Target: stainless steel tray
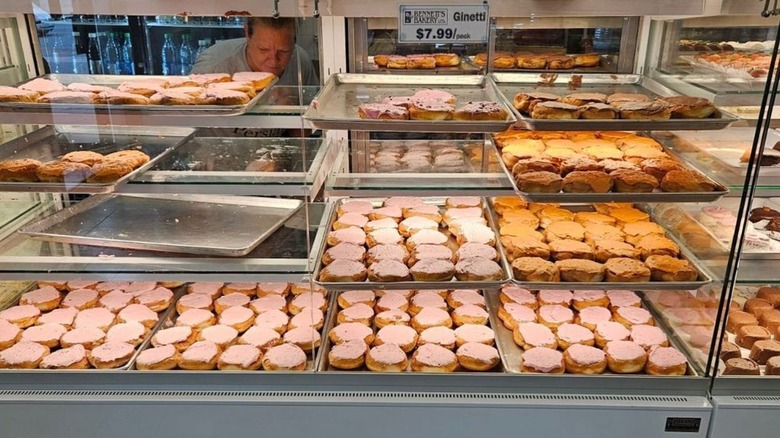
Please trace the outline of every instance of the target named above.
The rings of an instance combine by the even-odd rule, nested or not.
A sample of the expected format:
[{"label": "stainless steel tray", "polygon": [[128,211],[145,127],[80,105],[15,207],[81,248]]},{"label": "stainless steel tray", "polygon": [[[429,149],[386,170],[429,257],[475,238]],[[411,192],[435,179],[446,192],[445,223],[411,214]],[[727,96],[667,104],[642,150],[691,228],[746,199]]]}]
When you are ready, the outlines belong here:
[{"label": "stainless steel tray", "polygon": [[242,256],[247,254],[275,231],[301,207],[303,201],[267,198],[193,195],[116,195],[96,195],[22,228],[20,232],[42,240],[97,246],[156,251],[162,251],[219,256]]},{"label": "stainless steel tray", "polygon": [[[499,132],[507,129],[516,122],[511,106],[507,107],[498,90],[491,80],[481,75],[399,75],[353,74],[341,73],[332,75],[306,111],[303,116],[314,128],[367,131],[418,132],[460,132],[464,133],[487,132]],[[417,120],[383,120],[361,119],[358,115],[358,105],[365,103],[376,103],[389,96],[404,96],[413,94],[416,90],[430,88],[445,90],[456,96],[458,104],[470,101],[490,101],[503,104],[508,115],[506,119],[501,121],[465,121],[451,120],[439,121]]]},{"label": "stainless steel tray", "polygon": [[[337,303],[337,297],[338,293],[333,293],[333,301],[323,330],[323,347],[321,352],[317,370],[319,372],[352,373],[360,373],[371,372],[365,365],[353,370],[345,370],[333,367],[329,363],[328,355],[333,345],[328,336],[331,329],[338,325],[337,320],[337,315],[340,310]],[[505,373],[507,368],[501,348],[496,340],[496,348],[498,349],[500,361],[498,365],[492,369],[484,372],[466,370],[459,368],[455,373],[464,374],[485,373],[490,374],[501,373]],[[488,327],[494,330],[497,338],[496,325],[501,323],[496,318],[497,312],[492,309],[490,303],[487,298],[488,291],[482,291],[482,295],[485,296],[485,301],[489,318],[489,322]],[[388,373],[391,374],[397,374],[414,373],[410,366],[404,373]],[[378,331],[375,325],[370,326],[374,331],[374,335]],[[406,354],[410,357],[413,353]]]},{"label": "stainless steel tray", "polygon": [[543,203],[595,203],[618,202],[712,202],[721,198],[729,193],[729,189],[696,168],[688,164],[667,148],[663,149],[674,159],[684,165],[685,169],[695,172],[708,181],[716,186],[716,190],[707,192],[664,192],[659,189],[645,193],[623,193],[619,192],[597,193],[568,193],[564,192],[552,193],[524,192],[520,190],[512,172],[505,164],[503,159],[499,159],[500,166],[508,176],[516,193],[527,201]]},{"label": "stainless steel tray", "polygon": [[[265,94],[269,90],[275,85],[278,78],[272,81],[266,88],[256,94],[247,104],[241,105],[125,105],[91,104],[39,103],[11,102],[0,102],[0,112],[40,112],[45,111],[53,114],[64,113],[71,114],[94,113],[116,115],[147,113],[166,115],[206,116],[230,116],[243,114],[259,102]],[[40,77],[45,79],[56,80],[65,85],[72,83],[84,83],[94,85],[108,86],[114,88],[125,82],[140,81],[152,79],[166,79],[166,76],[103,75],[61,74],[48,74]],[[21,85],[34,79],[17,84]]]},{"label": "stainless steel tray", "polygon": [[[494,325],[494,330],[496,334],[496,344],[500,346],[499,351],[502,357],[502,361],[505,365],[507,372],[512,373],[528,375],[534,375],[538,373],[530,373],[521,371],[522,367],[522,359],[523,349],[516,344],[513,339],[513,333],[503,325],[499,318],[494,317],[498,322],[498,326]],[[663,324],[661,320],[656,317],[656,325],[664,331],[671,345],[678,349],[682,353],[684,354],[689,351],[681,345],[681,342],[668,327]],[[498,312],[500,305],[497,294],[486,294],[491,315]],[[685,355],[688,360],[688,369],[686,375],[691,376],[698,376],[689,355]],[[601,376],[617,376],[621,374],[614,373],[607,369]],[[655,378],[655,376],[638,373],[631,376],[642,376],[648,378]],[[584,376],[598,378],[599,375],[581,375]],[[565,374],[571,376],[576,376],[573,374]],[[648,308],[645,304],[643,307]]]},{"label": "stainless steel tray", "polygon": [[[328,246],[325,239],[321,242],[321,246],[316,259],[317,264],[314,273],[315,283],[330,291],[349,290],[413,289],[494,289],[511,280],[511,271],[505,257],[505,252],[501,246],[496,224],[491,215],[486,204],[487,200],[483,198],[483,211],[489,227],[493,230],[496,236],[496,248],[500,256],[499,265],[504,269],[504,277],[496,281],[460,281],[455,278],[449,281],[433,281],[429,282],[413,281],[385,282],[373,282],[369,280],[362,282],[326,282],[318,280],[323,266],[321,259]],[[328,223],[328,231],[333,230],[333,224],[338,218],[338,203],[332,210],[330,219]],[[427,204],[443,206],[447,198],[425,198]],[[361,199],[371,202],[377,207],[381,206],[383,199]],[[455,246],[454,238],[450,235],[450,244]],[[337,202],[344,202],[344,199]]]},{"label": "stainless steel tray", "polygon": [[[597,282],[536,282],[517,280],[511,267],[511,263],[508,263],[512,282],[527,289],[537,290],[544,289],[593,290],[678,290],[697,289],[712,282],[712,278],[704,267],[694,256],[679,240],[674,234],[664,227],[668,238],[675,242],[681,249],[681,259],[687,260],[698,272],[698,280],[689,282],[665,282],[661,281],[639,282],[609,282],[605,281]],[[564,205],[563,207],[572,211],[595,211],[591,205]],[[492,204],[494,199],[490,199],[490,212],[493,223],[498,223],[497,215]],[[502,255],[506,261],[506,254]]]},{"label": "stainless steel tray", "polygon": [[[127,369],[138,370],[136,366],[136,361],[141,352],[149,348],[152,348],[151,339],[158,331],[175,326],[176,321],[179,315],[175,308],[176,304],[181,297],[187,295],[186,291],[187,285],[180,286],[181,291],[176,296],[174,301],[155,327],[148,335],[144,343],[140,345],[135,355],[128,364]],[[323,328],[321,346],[317,348],[314,356],[307,352],[307,362],[304,371],[313,371],[318,369],[327,336],[324,326]],[[335,300],[335,296],[328,297],[328,308],[325,313],[326,325],[328,316],[331,310],[336,305]],[[262,367],[260,370],[230,371],[224,371],[215,369],[208,372],[230,373],[263,372]],[[186,370],[177,368],[176,370],[160,370],[157,372],[177,372],[190,373],[194,370]],[[294,296],[288,295],[287,299],[289,303]],[[300,373],[297,371],[289,371],[292,373]]]},{"label": "stainless steel tray", "polygon": [[518,118],[517,126],[525,129],[541,131],[574,130],[720,130],[737,121],[738,117],[718,109],[712,117],[703,119],[634,120],[621,119],[607,120],[592,120],[580,119],[574,120],[534,119],[518,112],[512,104],[515,94],[522,92],[540,91],[564,96],[573,93],[595,92],[607,94],[620,93],[639,93],[651,96],[677,96],[674,91],[649,78],[640,75],[612,74],[582,74],[582,85],[575,90],[567,89],[571,74],[559,74],[557,81],[551,86],[539,87],[540,75],[531,73],[495,73],[491,75],[502,94],[505,102],[511,108]]},{"label": "stainless steel tray", "polygon": [[59,192],[82,193],[111,193],[131,179],[155,165],[175,148],[187,141],[194,134],[194,129],[186,128],[167,128],[162,136],[159,131],[143,127],[79,126],[61,126],[46,126],[31,133],[15,139],[0,146],[0,161],[6,160],[28,158],[46,162],[55,160],[70,152],[79,151],[90,151],[107,154],[122,150],[139,150],[150,156],[149,162],[113,182],[97,183],[71,181],[67,182],[0,182],[0,190],[11,192]]}]

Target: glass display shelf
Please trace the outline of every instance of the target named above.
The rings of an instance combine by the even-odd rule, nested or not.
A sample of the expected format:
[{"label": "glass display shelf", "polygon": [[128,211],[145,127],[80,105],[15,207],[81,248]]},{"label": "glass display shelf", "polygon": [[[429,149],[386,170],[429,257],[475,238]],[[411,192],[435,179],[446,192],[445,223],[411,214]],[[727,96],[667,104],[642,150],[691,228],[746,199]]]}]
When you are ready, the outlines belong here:
[{"label": "glass display shelf", "polygon": [[[325,203],[310,203],[307,209],[301,208],[276,231],[247,255],[242,257],[215,257],[58,243],[33,239],[16,231],[0,242],[0,275],[9,280],[34,278],[39,279],[72,279],[83,278],[86,273],[97,279],[130,280],[235,281],[284,281],[301,281],[311,270],[307,247],[317,248],[324,235],[329,215]],[[60,210],[57,205],[49,204],[29,215],[29,220],[37,220]],[[162,227],[155,223],[154,217],[150,216],[149,227]],[[306,218],[308,218],[310,242],[307,242]]]}]

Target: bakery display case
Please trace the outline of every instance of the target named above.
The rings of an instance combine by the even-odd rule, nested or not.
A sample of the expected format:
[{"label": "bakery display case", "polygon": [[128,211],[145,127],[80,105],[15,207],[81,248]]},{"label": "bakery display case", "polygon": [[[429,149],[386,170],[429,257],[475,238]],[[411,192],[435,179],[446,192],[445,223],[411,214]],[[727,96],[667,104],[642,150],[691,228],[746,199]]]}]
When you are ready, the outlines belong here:
[{"label": "bakery display case", "polygon": [[[100,434],[109,420],[117,436],[143,433],[248,434],[262,424],[264,433],[295,437],[306,433],[418,435],[420,425],[433,434],[484,434],[485,414],[495,432],[546,435],[562,433],[623,437],[628,427],[638,436],[711,435],[718,427],[710,397],[719,386],[759,388],[772,378],[720,376],[727,368],[718,355],[736,352],[728,343],[762,345],[761,333],[734,334],[736,304],[770,326],[774,279],[766,264],[774,252],[771,213],[741,230],[751,208],[774,208],[771,148],[779,139],[770,129],[765,139],[734,107],[747,95],[759,106],[771,68],[712,92],[694,76],[729,75],[698,55],[699,46],[754,53],[758,47],[741,40],[775,40],[768,26],[750,27],[728,15],[701,17],[707,2],[622,2],[604,16],[595,2],[490,2],[490,40],[483,44],[399,44],[394,35],[399,2],[307,1],[238,2],[228,11],[213,2],[194,1],[184,10],[167,2],[75,2],[70,6],[32,1],[6,6],[22,27],[40,36],[31,46],[33,74],[6,82],[18,102],[0,103],[0,123],[36,125],[0,149],[0,223],[0,419],[9,432],[52,436],[67,419],[78,418],[82,434]],[[299,46],[312,39],[321,85],[275,83],[263,74],[201,76],[184,72],[145,77],[46,71],[42,42],[65,21],[88,27],[141,26],[141,41],[132,49],[156,53],[167,32],[234,35],[246,16],[295,18]],[[99,163],[116,163],[125,160],[120,173],[98,181]],[[43,92],[87,93],[90,101],[59,101]],[[119,89],[152,92],[132,102],[114,102]],[[706,32],[715,21],[729,28],[747,27],[746,34]],[[165,70],[154,54],[138,62],[156,74]],[[10,160],[39,161],[38,168],[7,166]],[[773,345],[742,356],[769,359]],[[31,6],[50,14],[36,28]],[[208,92],[221,79],[231,93]],[[762,152],[758,184],[750,181]],[[246,94],[247,99],[225,102],[234,92]],[[214,416],[232,419],[215,429]],[[51,163],[53,179],[38,169]],[[604,421],[591,421],[594,407]]]}]

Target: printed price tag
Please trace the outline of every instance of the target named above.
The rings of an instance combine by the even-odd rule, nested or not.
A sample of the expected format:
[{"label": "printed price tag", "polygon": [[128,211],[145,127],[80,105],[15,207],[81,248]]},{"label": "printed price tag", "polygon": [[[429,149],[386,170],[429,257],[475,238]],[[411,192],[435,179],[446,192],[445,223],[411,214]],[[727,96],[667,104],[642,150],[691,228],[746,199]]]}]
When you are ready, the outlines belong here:
[{"label": "printed price tag", "polygon": [[488,43],[489,15],[489,7],[486,3],[478,5],[457,6],[437,5],[430,6],[410,5],[400,5],[399,9],[398,30],[398,43],[406,43],[424,42],[431,43]]}]

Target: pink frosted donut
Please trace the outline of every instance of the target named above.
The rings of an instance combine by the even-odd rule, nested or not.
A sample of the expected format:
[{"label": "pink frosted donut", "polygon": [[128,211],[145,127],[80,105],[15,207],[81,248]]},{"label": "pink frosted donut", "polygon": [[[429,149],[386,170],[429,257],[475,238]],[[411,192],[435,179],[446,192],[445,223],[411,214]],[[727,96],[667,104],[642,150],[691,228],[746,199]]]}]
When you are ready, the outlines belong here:
[{"label": "pink frosted donut", "polygon": [[267,282],[265,283],[258,283],[257,290],[257,294],[259,298],[266,295],[278,295],[285,296],[289,293],[290,287],[290,283],[277,283]]},{"label": "pink frosted donut", "polygon": [[67,281],[67,289],[70,291],[81,289],[93,289],[97,286],[98,282],[96,281],[91,281],[88,280],[84,281]]},{"label": "pink frosted donut", "polygon": [[452,312],[452,318],[455,324],[459,326],[465,324],[488,324],[488,314],[485,309],[477,305],[472,305],[465,305],[455,308]]},{"label": "pink frosted donut", "polygon": [[378,313],[375,318],[375,323],[378,328],[389,325],[406,325],[410,322],[411,318],[405,311],[394,309]]},{"label": "pink frosted donut", "polygon": [[[61,295],[58,290],[51,286],[45,286],[45,287],[22,294],[19,303],[21,305],[31,305],[48,310],[57,305],[61,299]],[[46,305],[46,303],[55,303],[52,305]]]},{"label": "pink frosted donut", "polygon": [[458,362],[455,353],[448,349],[436,344],[426,344],[418,347],[413,356],[412,368],[417,371],[425,371],[450,372],[456,369]]},{"label": "pink frosted donut", "polygon": [[142,367],[150,367],[161,363],[174,357],[176,353],[176,348],[172,345],[162,345],[158,347],[146,349],[139,354],[136,360],[136,364]]},{"label": "pink frosted donut", "polygon": [[353,290],[342,292],[338,297],[338,302],[341,308],[347,308],[359,303],[367,304],[373,306],[376,298],[373,291],[365,290]]},{"label": "pink frosted donut", "polygon": [[199,309],[210,310],[213,305],[213,301],[209,295],[198,293],[183,295],[176,303],[177,309],[182,309],[181,313],[189,309]]},{"label": "pink frosted donut", "polygon": [[386,295],[395,294],[400,295],[409,300],[416,292],[412,290],[374,290],[375,294],[380,297]]},{"label": "pink frosted donut", "polygon": [[[216,300],[215,305],[219,308],[226,308],[239,306],[242,307],[247,306],[250,302],[250,297],[242,293],[235,292],[224,295],[220,297]],[[273,295],[273,297],[281,298],[281,296]]]},{"label": "pink frosted donut", "polygon": [[444,310],[448,308],[446,303],[444,299],[439,295],[431,292],[423,294],[418,292],[419,293],[411,298],[411,302],[412,308],[418,311],[418,312],[425,308],[432,308]]},{"label": "pink frosted donut", "polygon": [[623,290],[613,290],[606,292],[607,296],[609,299],[611,308],[624,307],[637,307],[641,306],[641,300],[637,294],[631,291]]},{"label": "pink frosted donut", "polygon": [[382,229],[391,229],[398,230],[398,222],[391,218],[382,218],[384,219],[371,220],[364,225],[365,230],[376,231]]},{"label": "pink frosted donut", "polygon": [[378,331],[375,338],[375,345],[390,344],[394,344],[401,348],[405,352],[409,352],[417,345],[418,335],[414,329],[408,326],[402,325],[388,325]]},{"label": "pink frosted donut", "polygon": [[571,323],[574,319],[574,314],[570,308],[559,305],[542,305],[538,310],[538,314],[539,322],[549,327],[554,328],[559,326],[564,323]]},{"label": "pink frosted donut", "polygon": [[455,331],[446,327],[439,326],[435,327],[432,327],[425,330],[419,335],[419,345],[430,344],[435,344],[450,349],[454,349],[456,344],[456,338]]},{"label": "pink frosted donut", "polygon": [[[499,315],[506,315],[501,319],[505,319],[506,326],[512,326],[509,328],[514,328],[517,324],[529,322],[536,322],[537,318],[536,314],[530,307],[517,303],[507,303],[502,308],[503,312],[499,311]],[[509,318],[508,322],[505,318]]]},{"label": "pink frosted donut", "polygon": [[61,303],[61,307],[74,307],[80,310],[90,307],[93,307],[95,303],[97,303],[99,296],[98,292],[92,289],[77,289],[68,293],[63,299]]},{"label": "pink frosted donut", "polygon": [[424,307],[420,312],[413,316],[410,324],[419,332],[431,327],[438,326],[452,327],[453,323],[452,319],[448,312],[439,308],[431,307]]},{"label": "pink frosted donut", "polygon": [[24,330],[21,337],[20,342],[34,342],[53,348],[58,347],[61,337],[68,331],[65,327],[59,324],[45,324],[41,325],[33,326]]},{"label": "pink frosted donut", "polygon": [[[461,345],[457,350],[456,354],[462,366],[467,369],[484,370],[494,367],[500,361],[499,352],[495,347],[480,343],[472,342]],[[476,361],[477,369],[473,366]]]},{"label": "pink frosted donut", "polygon": [[683,354],[673,347],[667,347],[655,346],[650,349],[648,357],[648,365],[652,364],[660,367],[667,368],[680,367],[685,365],[687,369],[687,360]]},{"label": "pink frosted donut", "polygon": [[[342,310],[338,314],[338,320],[340,323],[353,322],[360,322],[366,324],[370,324],[374,317],[375,313],[373,309],[367,304],[360,303]],[[302,313],[304,313],[308,310],[303,309]]]},{"label": "pink frosted donut", "polygon": [[590,346],[594,345],[595,341],[593,332],[586,328],[580,325],[568,323],[565,323],[558,327],[556,334],[560,345],[564,350],[574,344],[581,344]]},{"label": "pink frosted donut", "polygon": [[[554,334],[550,328],[538,323],[522,323],[517,326],[515,332],[522,336],[522,345],[518,344],[525,349],[542,346],[557,346],[557,341]],[[517,336],[515,336],[517,342]]]},{"label": "pink frosted donut", "polygon": [[152,344],[157,347],[182,343],[188,341],[192,335],[193,329],[189,326],[182,325],[160,330],[152,337]]},{"label": "pink frosted donut", "polygon": [[263,367],[267,370],[293,370],[302,369],[305,365],[307,361],[307,355],[301,348],[293,344],[283,344],[272,347],[267,351],[263,360]]},{"label": "pink frosted donut", "polygon": [[198,293],[205,294],[212,298],[212,300],[215,299],[222,294],[222,290],[224,286],[224,283],[216,282],[199,282],[195,283],[188,284],[187,293],[190,294],[194,294]]},{"label": "pink frosted donut", "polygon": [[294,314],[299,312],[301,308],[310,307],[317,308],[324,311],[327,307],[327,301],[322,293],[315,292],[306,292],[298,295],[293,299],[290,305],[290,313]]},{"label": "pink frosted donut", "polygon": [[94,288],[102,295],[116,290],[123,291],[127,290],[131,286],[130,282],[101,282]]},{"label": "pink frosted donut", "polygon": [[630,333],[626,327],[619,323],[615,322],[603,322],[596,325],[595,333],[597,342],[599,346],[603,347],[608,343],[614,341],[623,341],[629,339]]},{"label": "pink frosted donut", "polygon": [[286,313],[276,310],[272,310],[261,313],[255,318],[255,326],[264,327],[272,329],[282,334],[287,330],[289,319]]},{"label": "pink frosted donut", "polygon": [[[373,214],[375,218],[381,218],[395,220],[393,221],[400,220],[403,216],[401,207],[397,206],[392,206],[390,207],[381,207],[373,209],[372,211],[368,213],[370,218]],[[378,219],[376,220],[382,220]]]},{"label": "pink frosted donut", "polygon": [[159,287],[134,296],[136,303],[145,305],[151,308],[157,308],[161,311],[168,307],[174,295],[172,291],[166,288]]},{"label": "pink frosted donut", "polygon": [[538,307],[537,297],[529,291],[515,286],[505,286],[501,289],[500,298],[501,302],[506,303],[516,303],[534,309]]},{"label": "pink frosted donut", "polygon": [[420,198],[414,197],[396,196],[398,197],[391,197],[384,200],[383,205],[385,207],[399,207],[399,208],[416,206],[420,205],[424,205],[424,201]]},{"label": "pink frosted donut", "polygon": [[198,327],[204,325],[213,325],[210,321],[214,319],[214,314],[207,310],[203,309],[188,309],[178,317],[176,321],[176,326],[181,326]]},{"label": "pink frosted donut", "polygon": [[249,304],[249,306],[255,313],[259,315],[268,311],[275,310],[283,312],[286,312],[288,308],[286,299],[280,295],[268,295],[252,300]]},{"label": "pink frosted donut", "polygon": [[311,327],[299,327],[288,331],[283,336],[283,342],[295,344],[305,351],[309,351],[319,346],[321,342],[321,335],[317,330]]},{"label": "pink frosted donut", "polygon": [[[334,362],[343,361],[355,361],[362,358],[366,354],[367,346],[363,341],[348,341],[341,344],[335,345],[333,347],[330,351],[328,357],[332,367],[339,368]],[[354,365],[350,365],[352,368]]]},{"label": "pink frosted donut", "polygon": [[245,331],[248,327],[242,330],[239,327],[246,324],[250,325],[254,322],[255,315],[253,311],[244,307],[231,307],[221,313],[218,318],[219,324],[232,326],[241,332]]},{"label": "pink frosted donut", "polygon": [[239,334],[237,330],[232,327],[224,325],[214,325],[202,329],[199,336],[199,341],[209,341],[223,347],[232,344],[237,339]]},{"label": "pink frosted donut", "polygon": [[612,318],[612,313],[608,309],[601,307],[588,307],[580,310],[576,322],[591,329],[595,329],[596,325],[603,322],[609,322]]},{"label": "pink frosted donut", "polygon": [[640,307],[619,307],[615,309],[614,314],[615,320],[628,326],[638,324],[654,325],[654,321],[652,315],[646,310]]},{"label": "pink frosted donut", "polygon": [[446,199],[445,204],[448,207],[456,208],[477,207],[482,207],[482,202],[480,197],[474,196],[460,196],[458,197],[450,197]]},{"label": "pink frosted donut", "polygon": [[39,309],[32,305],[22,305],[20,306],[14,306],[0,312],[0,320],[4,320],[17,325],[21,328],[25,328],[31,326],[37,320],[41,313]]},{"label": "pink frosted donut", "polygon": [[66,348],[60,349],[43,358],[39,366],[44,369],[61,369],[70,367],[86,359],[86,350],[83,345],[79,344]]},{"label": "pink frosted donut", "polygon": [[359,323],[345,323],[338,325],[332,329],[329,334],[329,337],[333,343],[339,344],[351,340],[361,340],[370,344],[374,337],[373,332],[371,328]]},{"label": "pink frosted donut", "polygon": [[121,366],[127,363],[135,349],[134,346],[126,343],[118,342],[107,342],[92,349],[90,353],[91,361],[94,365],[95,362],[104,363],[119,362],[117,366]]},{"label": "pink frosted donut", "polygon": [[264,351],[282,342],[282,337],[277,331],[264,327],[254,326],[249,329],[239,338],[238,343],[243,344],[252,345]]},{"label": "pink frosted donut", "polygon": [[328,233],[328,243],[349,243],[357,245],[365,245],[366,241],[366,233],[361,227],[349,227],[332,231]]},{"label": "pink frosted donut", "polygon": [[377,302],[376,307],[377,311],[381,312],[389,310],[397,309],[404,310],[408,308],[408,301],[402,294],[390,293],[382,296]]},{"label": "pink frosted donut", "polygon": [[465,305],[473,305],[481,307],[486,307],[485,300],[483,296],[476,290],[454,290],[448,295],[447,302],[451,307],[456,308]]},{"label": "pink frosted donut", "polygon": [[78,328],[67,332],[60,337],[60,342],[63,347],[79,344],[85,345],[85,348],[91,348],[91,346],[101,343],[104,341],[106,334],[101,330],[95,327],[89,327],[85,328]]},{"label": "pink frosted donut", "polygon": [[87,327],[96,327],[106,331],[114,324],[116,317],[109,309],[99,307],[79,311],[75,318],[74,327],[78,328]]},{"label": "pink frosted donut", "polygon": [[336,222],[339,228],[358,227],[362,228],[368,222],[368,218],[364,215],[359,213],[346,213],[339,217]]},{"label": "pink frosted donut", "polygon": [[214,360],[219,354],[219,347],[215,343],[208,341],[199,341],[194,343],[184,351],[181,355],[183,361],[198,363],[208,363]]},{"label": "pink frosted donut", "polygon": [[151,281],[142,281],[138,282],[132,282],[123,292],[129,293],[136,297],[146,292],[153,290],[157,287],[157,282]]},{"label": "pink frosted donut", "polygon": [[257,364],[262,356],[260,349],[251,345],[232,345],[225,350],[220,356],[219,361],[221,367],[228,365],[236,366],[242,369],[255,369],[259,366]]},{"label": "pink frosted donut", "polygon": [[22,341],[0,352],[0,366],[12,368],[36,368],[44,356],[48,355],[49,349],[42,345],[34,342]]},{"label": "pink frosted donut", "polygon": [[76,315],[79,313],[78,309],[72,308],[61,308],[59,309],[55,309],[47,313],[41,315],[36,322],[36,324],[56,323],[68,327],[72,326]]},{"label": "pink frosted donut", "polygon": [[108,331],[106,335],[106,342],[122,342],[137,346],[142,342],[146,333],[146,327],[142,324],[138,322],[125,322],[127,323],[122,323],[112,326]]},{"label": "pink frosted donut", "polygon": [[455,329],[456,343],[459,346],[469,342],[477,342],[489,345],[493,345],[495,339],[495,335],[492,329],[484,325],[466,324]]},{"label": "pink frosted donut", "polygon": [[134,297],[132,294],[126,293],[118,289],[108,292],[99,299],[98,305],[114,313],[118,312],[127,306],[133,301]]},{"label": "pink frosted donut", "polygon": [[635,343],[630,341],[610,341],[605,348],[608,357],[623,361],[633,360],[646,354],[645,350],[642,347]]},{"label": "pink frosted donut", "polygon": [[355,200],[351,200],[341,204],[338,209],[339,216],[348,213],[355,213],[363,215],[367,215],[373,211],[374,207],[370,202],[366,201]]},{"label": "pink frosted donut", "polygon": [[306,307],[300,310],[302,311],[291,318],[288,324],[288,329],[293,330],[291,329],[302,327],[310,327],[318,329],[324,324],[324,314],[320,309]]},{"label": "pink frosted donut", "polygon": [[536,347],[525,351],[522,355],[523,363],[522,370],[527,372],[548,373],[564,373],[564,365],[563,354],[556,350],[544,347]]},{"label": "pink frosted donut", "polygon": [[0,350],[8,347],[15,343],[19,338],[21,334],[21,329],[15,325],[10,323],[5,320],[0,320]]},{"label": "pink frosted donut", "polygon": [[578,309],[582,309],[595,306],[604,307],[608,302],[606,293],[602,290],[578,290],[573,292],[573,306]]},{"label": "pink frosted donut", "polygon": [[[668,341],[667,337],[659,327],[640,324],[631,326],[630,340],[640,345],[647,350],[657,346],[666,347],[668,346]],[[709,334],[709,338],[711,338],[712,334],[710,330]]]},{"label": "pink frosted donut", "polygon": [[256,295],[257,283],[251,282],[237,282],[225,284],[222,291],[223,295],[227,295],[235,293],[240,293],[251,297]]},{"label": "pink frosted donut", "polygon": [[573,298],[572,292],[568,290],[540,290],[537,294],[538,300],[540,305],[560,305],[565,307],[569,307]]},{"label": "pink frosted donut", "polygon": [[157,313],[153,311],[146,306],[141,304],[131,304],[120,311],[117,315],[119,322],[127,322],[134,321],[139,322],[149,328],[157,322],[159,317]]},{"label": "pink frosted donut", "polygon": [[581,344],[574,344],[567,348],[565,353],[570,356],[575,363],[587,366],[599,363],[603,361],[606,362],[606,354],[601,349]]}]

